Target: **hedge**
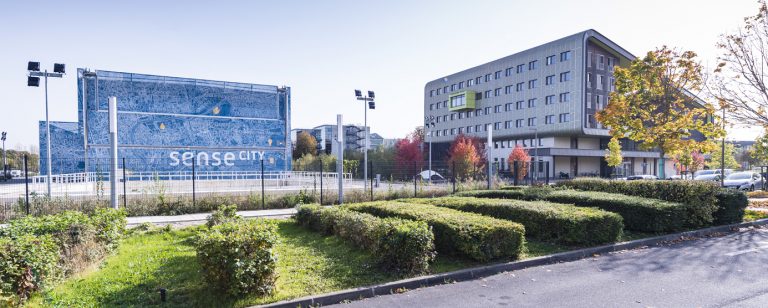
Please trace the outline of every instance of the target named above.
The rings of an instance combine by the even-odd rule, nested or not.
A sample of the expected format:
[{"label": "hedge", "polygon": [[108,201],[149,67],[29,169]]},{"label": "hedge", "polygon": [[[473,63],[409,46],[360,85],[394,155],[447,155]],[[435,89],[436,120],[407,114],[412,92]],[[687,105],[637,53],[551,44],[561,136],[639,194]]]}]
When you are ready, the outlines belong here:
[{"label": "hedge", "polygon": [[369,214],[351,211],[337,207],[325,208],[318,205],[301,205],[297,207],[296,221],[300,224],[326,234],[334,234],[353,243],[353,244],[371,252],[379,265],[385,269],[408,274],[419,274],[428,272],[429,262],[435,258],[434,235],[429,226],[424,222],[393,218],[380,218]]},{"label": "hedge", "polygon": [[33,235],[23,235],[13,239],[6,237],[0,237],[0,286],[0,300],[11,300],[11,302],[4,302],[9,306],[20,306],[33,292],[43,288],[56,281],[60,278],[61,272],[58,266],[60,255],[58,246],[50,235],[37,236]]},{"label": "hedge", "polygon": [[687,204],[686,226],[696,228],[711,225],[715,220],[714,213],[723,207],[729,206],[720,204],[717,195],[721,189],[716,183],[707,181],[678,181],[646,180],[624,181],[599,179],[595,178],[583,178],[559,182],[556,186],[570,188],[578,190],[608,192],[662,200]]},{"label": "hedge", "polygon": [[395,217],[426,222],[433,230],[435,237],[435,242],[438,252],[449,254],[461,254],[478,261],[485,261],[498,258],[518,258],[523,250],[525,229],[522,224],[484,216],[477,214],[461,212],[456,210],[423,204],[415,204],[390,201],[386,202],[375,202],[347,205],[346,208],[359,212],[363,212],[380,217]]},{"label": "hedge", "polygon": [[623,229],[622,217],[617,214],[594,208],[577,207],[569,204],[562,204],[540,201],[503,200],[462,197],[443,197],[445,198],[422,199],[406,199],[402,202],[430,204],[466,212],[471,212],[502,219],[510,220],[523,224],[527,235],[541,240],[554,241],[566,244],[575,244],[584,245],[614,242],[619,240]]},{"label": "hedge", "polygon": [[278,240],[276,225],[272,222],[264,219],[254,219],[223,223],[212,227],[206,231],[199,233],[196,243],[197,259],[201,266],[204,278],[212,288],[223,291],[232,295],[251,293],[262,295],[269,294],[274,290],[276,277],[275,269],[277,260],[274,248]]},{"label": "hedge", "polygon": [[[547,193],[537,192],[536,194],[538,199],[558,203],[573,204],[580,207],[594,207],[619,214],[623,219],[624,226],[629,230],[652,232],[660,232],[680,230],[684,228],[686,219],[687,205],[654,199],[600,192],[590,192],[570,190],[551,190]],[[530,196],[515,190],[492,190],[490,191],[470,191],[461,193],[462,196],[472,196],[484,198],[520,199]]]},{"label": "hedge", "polygon": [[745,208],[750,204],[746,194],[738,190],[726,189],[720,189],[716,195],[718,202],[718,208],[714,215],[716,225],[739,223],[743,221],[745,212]]}]

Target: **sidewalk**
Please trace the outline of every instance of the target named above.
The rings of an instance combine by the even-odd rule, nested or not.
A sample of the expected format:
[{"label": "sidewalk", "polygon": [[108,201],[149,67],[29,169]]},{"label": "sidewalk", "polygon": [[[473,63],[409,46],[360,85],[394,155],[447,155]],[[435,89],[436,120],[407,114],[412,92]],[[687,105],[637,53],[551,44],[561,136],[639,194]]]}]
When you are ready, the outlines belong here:
[{"label": "sidewalk", "polygon": [[[197,213],[195,214],[191,214],[168,216],[147,216],[127,217],[127,223],[129,226],[144,223],[151,223],[155,224],[162,223],[180,223],[205,221],[210,214],[211,213]],[[287,209],[274,209],[262,210],[242,211],[238,211],[237,214],[246,218],[285,216],[290,216],[295,214],[296,210],[292,207]]]}]

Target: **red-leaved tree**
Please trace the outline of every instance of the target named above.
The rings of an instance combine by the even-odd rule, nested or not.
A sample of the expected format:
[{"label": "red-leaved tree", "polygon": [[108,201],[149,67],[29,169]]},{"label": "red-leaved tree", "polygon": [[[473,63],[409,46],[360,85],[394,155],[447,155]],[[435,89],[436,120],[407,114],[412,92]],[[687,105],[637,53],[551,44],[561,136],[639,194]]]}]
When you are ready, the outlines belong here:
[{"label": "red-leaved tree", "polygon": [[423,135],[418,128],[414,132],[410,133],[406,138],[399,140],[395,145],[395,161],[397,168],[403,172],[403,178],[408,179],[418,174],[424,165],[424,155],[422,149]]},{"label": "red-leaved tree", "polygon": [[456,136],[449,149],[447,162],[455,169],[456,177],[462,180],[471,179],[473,174],[478,170],[482,169],[485,163],[485,159],[483,159],[483,151],[479,138],[472,138],[463,134],[460,134]]},{"label": "red-leaved tree", "polygon": [[[508,161],[512,168],[517,168],[516,173],[518,181],[522,180],[526,176],[528,172],[528,166],[531,160],[531,158],[527,151],[520,145],[518,143],[508,157]],[[516,167],[514,162],[517,162]]]}]

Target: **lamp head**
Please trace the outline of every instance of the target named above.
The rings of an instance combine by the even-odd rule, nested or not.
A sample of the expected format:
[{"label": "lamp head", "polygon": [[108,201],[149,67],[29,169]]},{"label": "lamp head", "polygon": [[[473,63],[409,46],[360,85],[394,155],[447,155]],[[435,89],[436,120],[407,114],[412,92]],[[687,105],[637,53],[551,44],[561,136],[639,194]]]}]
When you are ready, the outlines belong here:
[{"label": "lamp head", "polygon": [[355,96],[357,97],[361,97],[362,95],[362,94],[361,90],[357,90],[356,88],[355,92]]}]

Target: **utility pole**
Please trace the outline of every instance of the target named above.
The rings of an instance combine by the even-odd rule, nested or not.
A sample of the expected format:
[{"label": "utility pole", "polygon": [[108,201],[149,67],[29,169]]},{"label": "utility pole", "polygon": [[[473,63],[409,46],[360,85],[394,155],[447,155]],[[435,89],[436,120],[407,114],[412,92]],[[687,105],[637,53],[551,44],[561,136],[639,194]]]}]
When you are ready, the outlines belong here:
[{"label": "utility pole", "polygon": [[65,64],[54,63],[54,72],[50,73],[46,70],[40,73],[40,63],[30,61],[28,64],[28,86],[37,87],[39,86],[40,77],[44,77],[45,93],[46,126],[47,172],[47,193],[50,198],[51,194],[52,170],[51,145],[51,137],[48,102],[48,77],[62,78],[65,73]]},{"label": "utility pole", "polygon": [[337,114],[337,136],[336,140],[337,144],[337,170],[338,192],[338,201],[340,205],[343,204],[343,141],[343,119],[341,114]]},{"label": "utility pole", "polygon": [[434,122],[435,117],[433,115],[429,115],[431,116],[425,117],[425,129],[428,129],[426,134],[427,134],[428,141],[429,145],[428,164],[429,168],[428,175],[428,180],[431,185],[432,169],[432,140],[433,138],[432,133],[432,129],[435,125],[435,120]]},{"label": "utility pole", "polygon": [[5,180],[7,176],[7,161],[6,154],[5,143],[7,135],[7,132],[2,132],[0,139],[2,140],[3,154],[3,175],[2,173],[3,180]]},{"label": "utility pole", "polygon": [[364,105],[364,151],[364,180],[363,178],[364,185],[364,189],[367,190],[367,181],[368,165],[367,154],[369,146],[369,129],[367,125],[367,109],[375,109],[375,101],[374,103],[375,93],[372,91],[367,91],[368,96],[363,96],[361,90],[355,90],[356,99],[368,103]]},{"label": "utility pole", "polygon": [[[725,133],[722,140],[721,151],[721,187],[724,187],[724,183],[725,173],[724,174],[725,166],[725,144],[726,134],[728,133]],[[726,110],[724,105],[722,109],[723,115],[722,120],[723,124],[723,128],[725,132],[726,124],[725,120],[726,112],[725,114]]]}]

